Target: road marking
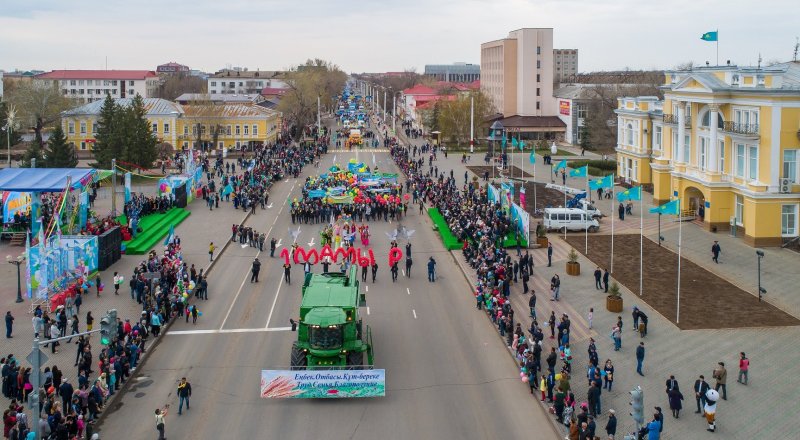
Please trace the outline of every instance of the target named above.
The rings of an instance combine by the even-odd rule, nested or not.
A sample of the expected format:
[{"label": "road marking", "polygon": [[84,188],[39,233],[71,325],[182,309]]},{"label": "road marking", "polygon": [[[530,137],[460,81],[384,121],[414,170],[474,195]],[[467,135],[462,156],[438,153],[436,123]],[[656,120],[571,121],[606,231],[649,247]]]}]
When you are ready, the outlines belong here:
[{"label": "road marking", "polygon": [[406,274],[404,270],[401,270],[403,276],[407,275]]},{"label": "road marking", "polygon": [[222,329],[214,330],[216,329],[198,330],[172,331],[167,332],[167,335],[181,335],[204,334],[218,334],[241,333],[271,332],[291,331],[291,327],[277,327],[275,328],[252,328],[230,329]]},{"label": "road marking", "polygon": [[315,237],[312,236],[311,242],[308,243],[309,247],[313,247],[314,245],[314,243]]},{"label": "road marking", "polygon": [[267,209],[271,209],[273,205],[273,203],[271,203],[267,205]]},{"label": "road marking", "polygon": [[368,286],[369,285],[365,286],[365,289],[367,293],[368,291]]},{"label": "road marking", "polygon": [[281,277],[278,288],[276,291],[276,294],[269,312],[267,323],[266,322],[265,328],[269,328],[269,324],[276,304],[279,293],[283,283],[284,279],[285,278]]},{"label": "road marking", "polygon": [[409,296],[411,293],[409,288],[407,286],[407,292]]},{"label": "road marking", "polygon": [[276,245],[276,248],[281,246],[282,244],[282,238],[279,238],[279,239]]},{"label": "road marking", "polygon": [[370,315],[370,309],[368,305],[367,310],[367,314]]},{"label": "road marking", "polygon": [[415,309],[412,309],[412,312],[415,319],[417,319],[417,315]]}]

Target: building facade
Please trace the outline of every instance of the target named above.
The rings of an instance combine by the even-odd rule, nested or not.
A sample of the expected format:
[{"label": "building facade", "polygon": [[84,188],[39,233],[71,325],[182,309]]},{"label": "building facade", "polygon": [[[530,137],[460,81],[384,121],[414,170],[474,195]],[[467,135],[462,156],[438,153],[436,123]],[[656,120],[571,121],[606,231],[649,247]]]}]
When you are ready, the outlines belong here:
[{"label": "building facade", "polygon": [[579,145],[585,133],[583,129],[587,115],[588,110],[592,101],[597,96],[592,85],[575,84],[562,87],[554,91],[554,96],[556,99],[558,107],[558,118],[562,120],[566,126],[564,141],[574,145]]},{"label": "building facade", "polygon": [[496,107],[503,115],[536,116],[555,116],[557,112],[553,95],[553,28],[524,28],[510,32],[507,38],[481,44],[481,87],[491,98]]},{"label": "building facade", "polygon": [[263,71],[235,70],[225,69],[214,74],[207,78],[208,88],[208,94],[258,94],[265,88],[288,88],[287,83],[278,77],[282,72],[270,71]]},{"label": "building facade", "polygon": [[480,65],[464,63],[455,63],[448,65],[425,65],[424,75],[431,77],[439,81],[468,83],[480,80]]},{"label": "building facade", "polygon": [[554,49],[554,81],[557,83],[567,82],[578,73],[578,49]]},{"label": "building facade", "polygon": [[192,71],[189,67],[175,62],[170,62],[157,66],[156,70],[157,74],[173,75],[182,74],[188,74]]},{"label": "building facade", "polygon": [[[190,147],[197,149],[236,149],[257,144],[271,143],[276,141],[281,123],[281,114],[276,111],[253,104],[230,104],[226,103],[202,105],[182,105],[162,99],[152,98],[144,98],[146,116],[151,125],[152,132],[161,143],[167,143],[175,149],[186,149]],[[104,101],[96,101],[62,113],[62,126],[69,142],[73,144],[78,151],[89,151],[93,149],[98,126],[98,118]],[[133,98],[115,99],[120,106],[129,106]]]},{"label": "building facade", "polygon": [[37,75],[35,79],[57,84],[62,91],[64,96],[76,99],[80,102],[89,103],[100,100],[101,102],[108,95],[114,98],[131,98],[137,94],[145,98],[154,98],[157,93],[160,80],[154,71],[140,70],[56,70]]},{"label": "building facade", "polygon": [[618,152],[619,174],[633,182],[652,183],[655,204],[659,204],[679,196],[685,216],[695,216],[710,230],[728,230],[754,246],[777,246],[798,235],[798,213],[800,203],[800,63],[786,63],[763,68],[730,66],[700,67],[689,71],[666,71],[665,99],[661,102],[654,98],[620,98],[618,111]]}]

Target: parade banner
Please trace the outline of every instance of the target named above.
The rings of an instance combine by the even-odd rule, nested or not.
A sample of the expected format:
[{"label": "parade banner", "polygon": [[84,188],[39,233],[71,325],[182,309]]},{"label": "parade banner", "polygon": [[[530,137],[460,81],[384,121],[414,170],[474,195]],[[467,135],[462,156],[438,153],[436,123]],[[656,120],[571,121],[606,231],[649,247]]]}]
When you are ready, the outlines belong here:
[{"label": "parade banner", "polygon": [[98,236],[60,236],[54,234],[37,246],[29,246],[27,250],[28,257],[27,264],[30,275],[30,283],[26,282],[28,289],[28,298],[32,297],[34,290],[38,298],[45,300],[48,296],[48,292],[57,292],[66,288],[68,283],[79,277],[88,275],[98,270],[99,257]]},{"label": "parade banner", "polygon": [[124,174],[124,202],[127,204],[131,199],[131,174],[132,173],[128,172]]},{"label": "parade banner", "polygon": [[262,398],[350,398],[385,397],[385,369],[375,369],[373,370],[261,370],[260,394]]},{"label": "parade banner", "polygon": [[82,191],[79,196],[79,228],[83,228],[86,226],[88,217],[89,195],[88,191]]},{"label": "parade banner", "polygon": [[3,222],[6,223],[13,221],[15,214],[19,212],[21,215],[30,213],[32,201],[31,194],[27,192],[19,192],[3,191],[2,194],[3,218]]},{"label": "parade banner", "polygon": [[491,185],[488,185],[488,201],[492,203],[497,203],[499,200],[499,193],[497,189]]},{"label": "parade banner", "polygon": [[530,216],[528,212],[524,210],[521,206],[514,203],[511,210],[511,215],[512,221],[516,228],[520,233],[526,240],[530,235]]}]

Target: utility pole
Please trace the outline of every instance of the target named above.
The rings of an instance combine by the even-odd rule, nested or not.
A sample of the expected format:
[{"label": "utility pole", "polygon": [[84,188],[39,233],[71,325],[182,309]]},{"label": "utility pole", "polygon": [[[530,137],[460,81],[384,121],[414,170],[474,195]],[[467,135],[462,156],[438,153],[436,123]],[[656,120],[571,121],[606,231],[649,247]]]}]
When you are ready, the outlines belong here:
[{"label": "utility pole", "polygon": [[383,111],[383,121],[385,124],[386,116],[386,110],[387,96],[387,92],[386,88],[384,88],[384,92]]},{"label": "utility pole", "polygon": [[393,94],[393,105],[392,110],[393,108],[392,119],[392,127],[396,135],[396,112],[397,108],[396,103],[396,94]]},{"label": "utility pole", "polygon": [[474,153],[474,97],[471,97],[470,116],[470,153]]},{"label": "utility pole", "polygon": [[318,128],[317,135],[320,136],[321,134],[321,123],[320,102],[320,97],[318,94],[317,105],[317,130]]}]

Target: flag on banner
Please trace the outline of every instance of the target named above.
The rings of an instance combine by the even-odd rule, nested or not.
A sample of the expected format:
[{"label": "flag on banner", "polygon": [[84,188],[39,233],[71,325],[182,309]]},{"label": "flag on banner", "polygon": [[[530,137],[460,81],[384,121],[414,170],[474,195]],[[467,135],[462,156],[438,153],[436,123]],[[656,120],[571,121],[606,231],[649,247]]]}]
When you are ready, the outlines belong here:
[{"label": "flag on banner", "polygon": [[588,172],[588,165],[583,165],[585,166],[581,167],[570,170],[570,174],[569,172],[570,177],[586,177]]},{"label": "flag on banner", "polygon": [[504,132],[502,139],[501,144],[504,149],[507,145],[507,139]]},{"label": "flag on banner", "polygon": [[532,150],[529,156],[529,160],[531,164],[535,164],[535,154]]},{"label": "flag on banner", "polygon": [[526,146],[523,140],[520,140],[519,143],[519,148],[521,151],[524,150],[525,146]]},{"label": "flag on banner", "polygon": [[26,231],[26,249],[25,253],[26,259],[26,269],[25,273],[26,279],[26,291],[28,299],[32,298],[32,293],[31,270],[31,260],[30,233]]},{"label": "flag on banner", "polygon": [[641,186],[637,186],[624,191],[617,194],[617,198],[619,202],[630,201],[640,201],[642,196],[641,191]]},{"label": "flag on banner", "polygon": [[613,178],[613,173],[602,178],[589,181],[589,186],[591,190],[596,190],[600,188],[607,189],[613,188],[614,181]]},{"label": "flag on banner", "polygon": [[718,41],[718,31],[710,31],[712,32],[708,32],[704,33],[701,37],[701,40],[712,42],[714,42]]},{"label": "flag on banner", "polygon": [[519,145],[519,143],[516,138],[512,138],[512,147],[517,148]]},{"label": "flag on banner", "polygon": [[563,159],[554,167],[554,171],[558,171],[567,167],[567,161],[564,159]]},{"label": "flag on banner", "polygon": [[669,215],[679,215],[680,203],[680,199],[675,199],[675,200],[665,203],[657,207],[650,208],[650,213]]},{"label": "flag on banner", "polygon": [[174,225],[171,225],[169,231],[165,240],[163,243],[164,247],[171,243],[174,239],[175,234],[174,229]]}]

